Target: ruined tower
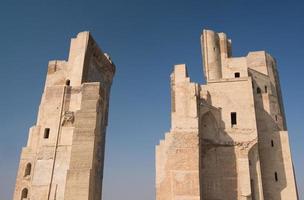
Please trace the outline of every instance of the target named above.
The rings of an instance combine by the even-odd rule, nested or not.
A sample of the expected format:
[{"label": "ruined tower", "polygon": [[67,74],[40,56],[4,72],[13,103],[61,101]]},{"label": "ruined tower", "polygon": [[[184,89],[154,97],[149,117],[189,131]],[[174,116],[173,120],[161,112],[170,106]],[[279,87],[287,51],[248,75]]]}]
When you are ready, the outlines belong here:
[{"label": "ruined tower", "polygon": [[231,42],[224,33],[219,33],[209,30],[204,30],[201,36],[201,43],[203,55],[204,70],[206,85],[201,85],[191,82],[185,64],[175,65],[171,78],[171,97],[172,101],[171,122],[171,129],[156,148],[156,200],[275,200],[298,200],[284,111],[278,73],[275,59],[264,51],[250,52],[246,57],[232,57],[231,50]]},{"label": "ruined tower", "polygon": [[105,136],[107,123],[110,91],[112,81],[115,71],[115,67],[108,55],[101,51],[89,32],[80,32],[77,37],[72,39],[70,49],[68,61],[50,61],[48,65],[48,70],[43,94],[38,114],[36,125],[30,128],[27,145],[22,150],[13,200],[100,200],[101,196],[103,172],[105,140]]}]

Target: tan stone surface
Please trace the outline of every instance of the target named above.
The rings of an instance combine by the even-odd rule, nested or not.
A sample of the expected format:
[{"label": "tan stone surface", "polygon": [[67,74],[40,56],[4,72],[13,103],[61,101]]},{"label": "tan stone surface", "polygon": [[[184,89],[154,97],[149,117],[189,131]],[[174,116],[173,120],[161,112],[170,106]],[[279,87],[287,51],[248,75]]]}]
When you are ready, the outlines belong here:
[{"label": "tan stone surface", "polygon": [[[245,57],[232,57],[231,48],[231,42],[224,33],[219,33],[209,30],[204,30],[201,37],[202,51],[206,84],[200,85],[191,82],[187,74],[186,66],[182,64],[175,66],[171,78],[171,96],[172,102],[171,129],[156,147],[156,200],[163,200],[264,200],[297,200],[296,188],[288,139],[288,135],[277,70],[275,61],[270,55],[263,51],[251,52]],[[232,124],[231,113],[236,113],[236,124]],[[235,77],[235,73],[239,73],[239,77]]]},{"label": "tan stone surface", "polygon": [[[76,38],[72,38],[68,61],[50,61],[48,67],[48,71],[39,111],[36,125],[31,128],[29,132],[28,144],[22,150],[14,195],[14,200],[26,199],[37,200],[101,200],[105,137],[109,100],[110,88],[115,71],[115,67],[109,57],[101,51],[92,37],[88,32],[80,32]],[[28,164],[32,165],[29,174],[25,176],[26,168]],[[46,129],[49,129],[49,133],[48,138],[44,138]],[[27,189],[29,194],[22,196],[22,192]]]}]

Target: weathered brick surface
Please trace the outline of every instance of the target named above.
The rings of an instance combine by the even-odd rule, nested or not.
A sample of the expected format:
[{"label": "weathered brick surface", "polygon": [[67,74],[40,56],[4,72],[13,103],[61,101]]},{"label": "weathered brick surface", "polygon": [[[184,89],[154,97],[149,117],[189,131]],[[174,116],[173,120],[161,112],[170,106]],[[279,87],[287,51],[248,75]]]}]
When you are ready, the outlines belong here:
[{"label": "weathered brick surface", "polygon": [[[163,200],[264,200],[297,200],[296,188],[288,139],[285,117],[280,88],[278,74],[275,61],[270,55],[263,51],[251,52],[245,57],[232,58],[231,49],[231,42],[224,33],[219,33],[209,30],[204,30],[201,39],[206,85],[201,85],[191,82],[187,74],[186,66],[182,64],[175,66],[171,78],[171,97],[172,101],[171,124],[171,130],[156,148],[156,200]],[[232,124],[232,113],[236,113],[236,124]]]},{"label": "weathered brick surface", "polygon": [[[100,200],[101,196],[103,165],[106,126],[107,124],[108,104],[110,89],[115,70],[115,66],[106,54],[101,51],[91,36],[88,32],[81,32],[71,42],[71,46],[68,61],[50,61],[44,90],[40,106],[36,125],[30,129],[28,143],[22,150],[14,195],[14,200],[26,199],[41,200]],[[31,164],[30,173],[25,177],[26,165]],[[27,189],[27,195],[23,194],[21,193]],[[49,132],[45,134],[47,127]]]}]

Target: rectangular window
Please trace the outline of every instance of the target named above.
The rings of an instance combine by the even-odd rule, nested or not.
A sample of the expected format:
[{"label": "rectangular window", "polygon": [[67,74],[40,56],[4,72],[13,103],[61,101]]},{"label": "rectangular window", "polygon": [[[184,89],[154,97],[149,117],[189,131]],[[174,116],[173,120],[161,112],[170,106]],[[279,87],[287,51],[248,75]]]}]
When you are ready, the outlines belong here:
[{"label": "rectangular window", "polygon": [[237,72],[233,75],[235,75],[235,78],[239,78],[240,77],[240,73],[238,72]]},{"label": "rectangular window", "polygon": [[268,93],[268,89],[266,85],[265,88],[265,93]]},{"label": "rectangular window", "polygon": [[231,125],[232,127],[237,124],[237,116],[236,112],[231,112]]},{"label": "rectangular window", "polygon": [[278,182],[278,175],[276,171],[274,175],[275,175],[275,181]]},{"label": "rectangular window", "polygon": [[44,133],[44,137],[45,139],[49,138],[50,130],[50,128],[45,128]]}]

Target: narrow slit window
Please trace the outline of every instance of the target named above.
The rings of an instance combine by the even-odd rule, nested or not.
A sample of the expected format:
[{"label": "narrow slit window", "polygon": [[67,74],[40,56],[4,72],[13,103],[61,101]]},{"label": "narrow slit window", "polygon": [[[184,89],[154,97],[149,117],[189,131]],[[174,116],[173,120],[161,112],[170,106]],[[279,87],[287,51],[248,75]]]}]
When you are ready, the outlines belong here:
[{"label": "narrow slit window", "polygon": [[276,114],[275,116],[275,120],[278,121],[278,118]]},{"label": "narrow slit window", "polygon": [[28,189],[26,188],[24,188],[21,193],[21,200],[26,199],[28,196]]},{"label": "narrow slit window", "polygon": [[260,94],[261,92],[261,90],[258,86],[257,88],[257,94]]},{"label": "narrow slit window", "polygon": [[31,163],[29,163],[26,165],[25,174],[24,172],[24,177],[29,176],[31,173]]},{"label": "narrow slit window", "polygon": [[235,78],[239,78],[240,77],[240,73],[239,72],[235,72],[237,73],[234,73]]},{"label": "narrow slit window", "polygon": [[236,112],[231,112],[231,125],[232,127],[237,124],[237,116]]},{"label": "narrow slit window", "polygon": [[271,146],[274,147],[274,142],[275,141],[271,140]]},{"label": "narrow slit window", "polygon": [[276,171],[274,174],[275,177],[275,181],[278,182],[278,175]]},{"label": "narrow slit window", "polygon": [[268,93],[268,89],[266,85],[265,88],[265,93]]},{"label": "narrow slit window", "polygon": [[65,86],[70,86],[70,81],[71,80],[67,79],[65,84],[67,85]]},{"label": "narrow slit window", "polygon": [[50,128],[45,128],[44,133],[44,137],[45,139],[49,138],[50,130]]}]

